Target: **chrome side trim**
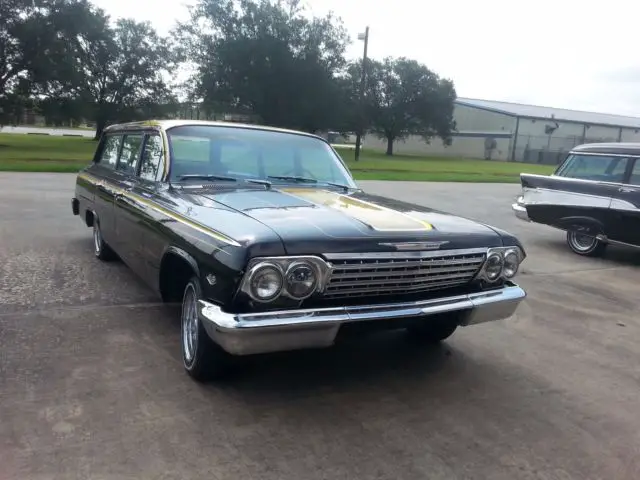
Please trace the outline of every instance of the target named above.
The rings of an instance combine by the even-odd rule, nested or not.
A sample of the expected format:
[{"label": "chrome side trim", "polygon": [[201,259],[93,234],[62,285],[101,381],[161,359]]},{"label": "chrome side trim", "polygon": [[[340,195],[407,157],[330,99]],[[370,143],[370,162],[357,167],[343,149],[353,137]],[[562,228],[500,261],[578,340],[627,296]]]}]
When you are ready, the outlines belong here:
[{"label": "chrome side trim", "polygon": [[609,239],[606,235],[602,234],[596,235],[596,237],[599,241],[610,244],[640,249],[640,245],[629,244],[629,243]]},{"label": "chrome side trim", "polygon": [[506,282],[506,286],[501,289],[414,302],[314,309],[289,310],[238,314],[226,312],[216,305],[206,301],[199,301],[199,317],[210,338],[228,352],[235,355],[245,355],[298,349],[327,347],[333,344],[342,324],[383,320],[418,319],[428,322],[430,316],[437,314],[460,312],[459,325],[468,326],[508,318],[513,315],[521,301],[525,299],[527,293],[515,283]]},{"label": "chrome side trim", "polygon": [[179,223],[194,229],[219,241],[237,247],[241,247],[240,243],[208,227],[190,219],[179,213],[165,207],[145,197],[136,194],[132,192],[115,186],[107,181],[86,173],[80,173],[77,177],[87,181],[98,187],[102,187],[106,189],[113,195],[119,195],[135,202],[137,202]]},{"label": "chrome side trim", "polygon": [[541,188],[523,188],[521,206],[536,205],[573,206],[600,208],[609,208],[612,198],[611,196],[602,196]]},{"label": "chrome side trim", "polygon": [[610,207],[613,210],[628,212],[636,212],[640,213],[640,208],[634,204],[630,202],[623,200],[619,198],[613,198]]},{"label": "chrome side trim", "polygon": [[528,177],[541,178],[547,178],[559,179],[563,181],[563,182],[591,184],[609,186],[613,186],[618,187],[626,184],[619,182],[609,182],[597,180],[584,179],[569,177],[567,177],[553,173],[554,174],[549,175],[537,174],[527,174]]}]

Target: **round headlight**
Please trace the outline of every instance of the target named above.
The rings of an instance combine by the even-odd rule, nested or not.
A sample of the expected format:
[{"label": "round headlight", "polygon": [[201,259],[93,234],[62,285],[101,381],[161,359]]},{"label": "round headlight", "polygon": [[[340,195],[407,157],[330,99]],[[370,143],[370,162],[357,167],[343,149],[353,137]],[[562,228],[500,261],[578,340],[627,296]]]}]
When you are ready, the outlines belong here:
[{"label": "round headlight", "polygon": [[262,302],[268,302],[273,300],[279,295],[282,290],[283,284],[283,279],[281,271],[274,265],[270,264],[264,264],[256,267],[251,277],[250,284],[250,289],[252,297],[256,300]]},{"label": "round headlight", "polygon": [[502,272],[504,263],[501,255],[497,252],[493,252],[488,256],[486,265],[485,270],[485,274],[486,278],[490,281],[496,281],[499,277]]},{"label": "round headlight", "polygon": [[314,268],[310,265],[306,263],[293,263],[288,269],[286,274],[285,285],[287,291],[291,297],[300,300],[309,297],[315,290],[317,286],[318,280],[317,274]]},{"label": "round headlight", "polygon": [[518,271],[520,260],[519,254],[517,250],[509,250],[505,253],[504,260],[504,266],[503,273],[505,277],[510,278],[514,277]]}]

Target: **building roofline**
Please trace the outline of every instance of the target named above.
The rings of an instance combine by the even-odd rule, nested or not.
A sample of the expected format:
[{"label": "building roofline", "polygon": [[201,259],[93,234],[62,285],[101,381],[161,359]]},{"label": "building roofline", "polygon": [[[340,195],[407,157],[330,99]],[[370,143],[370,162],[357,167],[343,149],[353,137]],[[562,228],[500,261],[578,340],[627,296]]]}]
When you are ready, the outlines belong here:
[{"label": "building roofline", "polygon": [[464,97],[464,100],[455,99],[455,103],[465,106],[495,113],[502,114],[513,118],[534,119],[532,120],[560,121],[566,123],[607,127],[629,129],[640,129],[640,117],[626,116],[624,115],[610,114],[602,112],[592,112],[584,110],[577,110],[539,105],[533,105],[521,103],[504,101],[497,101],[497,102],[510,105],[526,107],[547,108],[556,111],[572,112],[582,114],[610,115],[621,118],[632,120],[638,122],[638,125],[628,125],[617,123],[589,122],[585,121],[566,119],[561,116],[560,117],[542,116],[519,114],[503,109],[474,104],[473,99],[481,102],[492,100],[487,100]]},{"label": "building roofline", "polygon": [[[501,109],[489,107],[481,105],[474,104],[466,101],[466,100],[462,100],[456,99],[454,102],[461,105],[482,110],[505,115],[515,118],[519,116],[511,112],[506,111]],[[474,99],[467,99],[472,100]]]}]

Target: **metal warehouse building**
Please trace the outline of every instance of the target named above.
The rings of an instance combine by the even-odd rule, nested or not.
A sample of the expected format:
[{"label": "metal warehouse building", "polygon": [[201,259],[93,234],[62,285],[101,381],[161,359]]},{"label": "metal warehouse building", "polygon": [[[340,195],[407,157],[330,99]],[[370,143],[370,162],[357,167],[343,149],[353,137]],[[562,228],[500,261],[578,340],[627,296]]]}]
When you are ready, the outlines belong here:
[{"label": "metal warehouse building", "polygon": [[[439,139],[433,139],[428,146],[420,137],[412,137],[395,143],[395,153],[422,154],[502,160],[536,163],[557,164],[573,146],[584,143],[631,141],[640,142],[640,118],[529,105],[505,102],[464,98],[457,98],[454,115],[457,125],[457,131],[450,146],[445,147]],[[386,149],[386,143],[368,134],[365,142],[366,148]]]}]

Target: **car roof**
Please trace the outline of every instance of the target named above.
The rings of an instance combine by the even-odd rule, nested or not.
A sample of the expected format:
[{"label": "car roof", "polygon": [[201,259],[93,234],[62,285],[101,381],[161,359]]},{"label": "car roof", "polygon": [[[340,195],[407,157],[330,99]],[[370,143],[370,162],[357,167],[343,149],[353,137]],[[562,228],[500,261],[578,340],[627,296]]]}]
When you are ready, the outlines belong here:
[{"label": "car roof", "polygon": [[146,120],[144,121],[129,122],[110,125],[104,129],[105,133],[111,133],[115,131],[128,130],[134,129],[135,130],[153,128],[167,130],[175,127],[188,126],[216,126],[230,128],[235,128],[252,129],[275,132],[294,134],[307,136],[319,139],[325,141],[322,137],[307,132],[255,124],[249,124],[234,122],[195,120]]},{"label": "car roof", "polygon": [[578,145],[571,149],[571,152],[580,153],[609,154],[628,155],[636,156],[640,155],[640,143],[624,142],[619,142],[615,143],[595,143]]}]

